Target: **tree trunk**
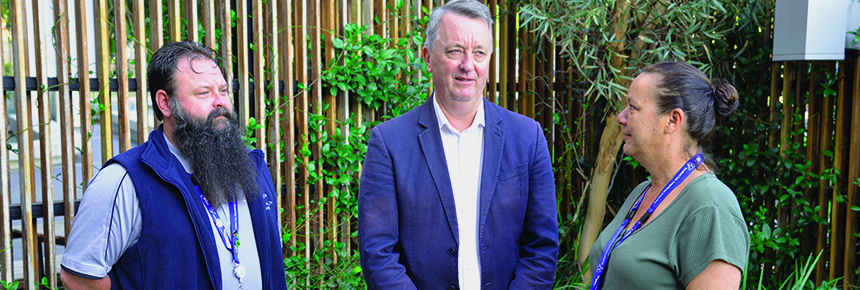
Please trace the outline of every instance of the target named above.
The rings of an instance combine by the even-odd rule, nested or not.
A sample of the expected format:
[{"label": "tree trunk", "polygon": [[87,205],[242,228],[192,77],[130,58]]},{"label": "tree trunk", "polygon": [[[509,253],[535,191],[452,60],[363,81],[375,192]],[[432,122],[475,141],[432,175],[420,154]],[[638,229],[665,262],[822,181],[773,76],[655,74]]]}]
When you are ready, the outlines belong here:
[{"label": "tree trunk", "polygon": [[[617,154],[623,140],[622,126],[615,120],[616,114],[609,114],[604,120],[606,124],[603,131],[600,141],[600,150],[598,154],[598,161],[591,175],[592,185],[589,191],[588,205],[585,220],[581,234],[577,257],[580,265],[584,264],[594,243],[602,228],[606,205],[607,192],[614,168]],[[583,277],[586,282],[590,282],[591,274],[589,270]],[[597,261],[591,261],[592,264]]]}]

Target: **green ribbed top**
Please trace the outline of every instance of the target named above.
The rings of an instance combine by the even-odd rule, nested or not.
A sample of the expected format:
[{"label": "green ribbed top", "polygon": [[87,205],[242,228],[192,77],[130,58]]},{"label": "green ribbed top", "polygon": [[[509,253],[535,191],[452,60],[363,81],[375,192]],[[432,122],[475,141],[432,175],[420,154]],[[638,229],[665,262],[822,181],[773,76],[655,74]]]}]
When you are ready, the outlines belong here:
[{"label": "green ribbed top", "polygon": [[[664,210],[635,232],[619,246],[615,248],[604,272],[603,289],[682,289],[713,260],[723,260],[738,267],[743,271],[748,261],[750,237],[739,204],[733,192],[712,173],[706,173],[691,181]],[[590,252],[590,267],[593,272],[603,248],[620,225],[634,203],[652,181],[648,180],[638,185],[629,196],[614,219],[600,234]],[[651,205],[642,205],[639,210],[646,210]]]}]

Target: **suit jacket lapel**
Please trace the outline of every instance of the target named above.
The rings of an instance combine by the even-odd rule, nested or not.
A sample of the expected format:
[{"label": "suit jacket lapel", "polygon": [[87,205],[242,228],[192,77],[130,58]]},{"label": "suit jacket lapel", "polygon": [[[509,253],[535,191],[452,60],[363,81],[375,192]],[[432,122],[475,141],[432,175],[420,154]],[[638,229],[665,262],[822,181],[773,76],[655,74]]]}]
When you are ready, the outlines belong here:
[{"label": "suit jacket lapel", "polygon": [[484,98],[485,125],[484,134],[484,143],[479,202],[480,204],[479,211],[478,240],[482,239],[483,229],[495,192],[495,188],[498,180],[503,154],[505,138],[505,131],[499,126],[502,120],[496,106]]},{"label": "suit jacket lapel", "polygon": [[441,139],[441,135],[432,102],[435,99],[431,96],[420,108],[419,121],[419,125],[427,128],[418,135],[420,145],[425,158],[439,197],[452,234],[459,245],[459,233],[456,215],[455,205],[452,188]]}]

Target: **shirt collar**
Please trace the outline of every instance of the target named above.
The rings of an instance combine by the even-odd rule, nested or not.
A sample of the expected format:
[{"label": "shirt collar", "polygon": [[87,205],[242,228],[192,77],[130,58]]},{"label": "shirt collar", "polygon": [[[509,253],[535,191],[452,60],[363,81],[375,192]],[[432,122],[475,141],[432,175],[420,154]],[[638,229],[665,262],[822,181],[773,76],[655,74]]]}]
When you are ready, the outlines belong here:
[{"label": "shirt collar", "polygon": [[[436,99],[435,92],[434,93],[432,102],[437,119],[439,129],[441,130],[446,126],[453,132],[458,132],[450,123],[441,108]],[[464,131],[479,127],[484,128],[485,124],[484,103],[482,99],[479,103],[477,111],[474,119],[471,125]]]},{"label": "shirt collar", "polygon": [[185,172],[189,173],[193,173],[193,169],[190,164],[190,162],[180,150],[169,141],[165,132],[162,132],[166,143],[167,143],[169,150],[178,160],[184,168]]}]

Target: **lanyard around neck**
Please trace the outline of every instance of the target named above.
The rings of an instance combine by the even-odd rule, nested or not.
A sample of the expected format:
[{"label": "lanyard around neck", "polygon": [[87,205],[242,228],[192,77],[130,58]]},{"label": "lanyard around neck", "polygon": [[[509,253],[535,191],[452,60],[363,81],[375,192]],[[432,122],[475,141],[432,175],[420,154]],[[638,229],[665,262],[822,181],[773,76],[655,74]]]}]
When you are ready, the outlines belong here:
[{"label": "lanyard around neck", "polygon": [[222,242],[227,250],[231,251],[232,255],[232,259],[234,266],[234,275],[239,281],[239,289],[242,289],[242,282],[246,272],[244,266],[241,265],[239,261],[238,250],[239,245],[238,230],[238,201],[232,201],[228,203],[231,226],[230,232],[227,231],[217,211],[212,207],[203,194],[197,181],[191,174],[189,174],[200,198],[204,206],[205,206],[217,229],[221,238]]},{"label": "lanyard around neck", "polygon": [[591,290],[599,290],[602,286],[602,278],[612,251],[625,240],[646,221],[647,221],[667,195],[693,172],[703,161],[702,153],[697,153],[694,157],[687,161],[681,169],[677,172],[669,183],[664,187],[643,216],[627,231],[623,231],[638,210],[641,203],[650,186],[645,191],[630,210],[620,226],[611,237],[609,241],[603,249],[599,260],[592,278]]}]

